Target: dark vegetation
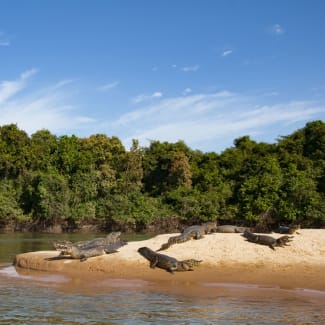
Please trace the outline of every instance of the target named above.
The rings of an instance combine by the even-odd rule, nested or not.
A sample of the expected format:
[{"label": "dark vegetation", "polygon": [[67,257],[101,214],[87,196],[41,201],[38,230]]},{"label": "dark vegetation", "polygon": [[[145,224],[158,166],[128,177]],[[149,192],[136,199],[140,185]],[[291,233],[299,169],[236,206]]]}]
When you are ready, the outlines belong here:
[{"label": "dark vegetation", "polygon": [[304,227],[325,227],[325,122],[314,121],[290,135],[279,138],[275,144],[258,143],[245,136],[235,139],[234,146],[219,154],[212,152],[205,153],[191,149],[182,141],[172,143],[152,141],[149,147],[140,148],[136,139],[129,151],[125,149],[119,138],[98,134],[85,138],[79,138],[73,135],[57,137],[46,130],[40,130],[30,136],[13,124],[0,127],[0,231],[47,231],[51,232],[91,230],[104,231],[122,230],[126,232],[143,231],[161,232],[174,231],[182,226],[194,224],[217,219],[220,224],[224,223],[259,227],[263,229],[283,224],[299,223]]}]

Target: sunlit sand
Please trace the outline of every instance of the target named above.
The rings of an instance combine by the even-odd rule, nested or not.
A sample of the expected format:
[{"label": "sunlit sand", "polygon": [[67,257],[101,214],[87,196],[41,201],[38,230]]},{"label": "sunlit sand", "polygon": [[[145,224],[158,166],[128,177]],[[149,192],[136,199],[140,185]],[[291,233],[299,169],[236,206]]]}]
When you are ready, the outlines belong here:
[{"label": "sunlit sand", "polygon": [[[66,258],[50,260],[52,258],[58,256],[59,252],[53,250],[20,254],[16,256],[15,263],[17,270],[32,270],[65,273],[74,276],[91,278],[102,277],[125,279],[137,279],[166,282],[170,284],[181,284],[202,283],[208,285],[212,283],[233,283],[267,285],[285,288],[306,288],[318,290],[325,290],[324,274],[325,270],[325,229],[302,229],[294,237],[289,247],[276,247],[274,251],[268,247],[249,242],[240,234],[229,234],[217,233],[206,235],[203,239],[190,241],[180,244],[176,244],[161,253],[183,260],[192,258],[204,261],[198,266],[191,272],[177,272],[171,274],[159,268],[151,269],[148,261],[141,256],[137,251],[139,247],[146,246],[157,251],[173,234],[160,235],[147,240],[130,242],[125,246],[120,248],[117,253],[90,258],[83,262]],[[269,234],[277,238],[281,234]]]}]

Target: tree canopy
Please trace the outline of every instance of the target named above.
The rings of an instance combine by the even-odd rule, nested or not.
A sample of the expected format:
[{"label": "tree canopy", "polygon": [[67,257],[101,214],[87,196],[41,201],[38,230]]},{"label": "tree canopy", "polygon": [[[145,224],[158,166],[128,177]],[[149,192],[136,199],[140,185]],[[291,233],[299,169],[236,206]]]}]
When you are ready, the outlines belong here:
[{"label": "tree canopy", "polygon": [[299,223],[306,227],[325,227],[325,122],[313,121],[291,134],[281,137],[273,144],[255,142],[247,135],[234,140],[234,145],[220,153],[192,150],[182,140],[175,143],[152,141],[148,147],[139,147],[138,141],[134,139],[131,149],[125,149],[120,139],[97,133],[85,139],[66,135],[58,137],[47,130],[40,130],[29,136],[14,124],[0,126],[0,229],[9,228],[15,230],[47,230],[58,226],[64,231],[76,230],[85,225],[95,225],[99,230],[156,231],[174,230],[180,226],[216,219],[223,223],[234,223],[251,226],[265,224],[269,226],[292,223]]}]

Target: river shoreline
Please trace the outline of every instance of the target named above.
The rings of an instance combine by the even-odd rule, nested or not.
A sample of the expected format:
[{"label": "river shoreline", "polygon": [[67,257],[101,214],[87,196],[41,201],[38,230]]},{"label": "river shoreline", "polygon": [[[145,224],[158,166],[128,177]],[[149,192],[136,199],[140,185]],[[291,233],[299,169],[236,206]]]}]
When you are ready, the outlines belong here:
[{"label": "river shoreline", "polygon": [[[302,229],[299,235],[295,235],[290,245],[283,248],[277,247],[274,252],[268,247],[248,242],[239,234],[223,234],[219,233],[207,235],[202,239],[174,245],[161,253],[175,257],[179,260],[193,258],[203,260],[202,264],[190,272],[176,272],[172,274],[160,269],[151,269],[147,260],[136,252],[139,247],[146,246],[156,250],[174,234],[163,234],[147,240],[130,242],[125,246],[120,248],[118,253],[91,258],[84,262],[65,258],[57,260],[58,252],[54,251],[43,251],[26,253],[17,255],[14,263],[19,274],[30,270],[65,274],[82,279],[99,279],[103,278],[120,279],[132,279],[157,282],[174,286],[175,290],[194,284],[236,283],[247,285],[269,286],[288,289],[299,288],[325,291],[324,273],[325,269],[325,229]],[[271,235],[275,237],[280,237],[279,233]]]}]

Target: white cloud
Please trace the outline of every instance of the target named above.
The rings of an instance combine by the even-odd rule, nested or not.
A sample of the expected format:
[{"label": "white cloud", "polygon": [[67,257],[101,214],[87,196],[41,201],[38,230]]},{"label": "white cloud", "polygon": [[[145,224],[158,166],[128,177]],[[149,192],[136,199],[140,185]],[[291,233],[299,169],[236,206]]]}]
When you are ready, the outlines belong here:
[{"label": "white cloud", "polygon": [[139,103],[144,102],[150,100],[161,98],[163,96],[162,92],[157,91],[149,95],[143,94],[141,94],[135,97],[132,101],[135,103]]},{"label": "white cloud", "polygon": [[182,93],[184,96],[190,94],[192,91],[192,89],[190,88],[185,88]]},{"label": "white cloud", "polygon": [[233,50],[227,50],[223,51],[223,53],[221,55],[222,57],[226,57],[233,53]]},{"label": "white cloud", "polygon": [[265,96],[277,96],[280,94],[276,91],[270,91],[263,94]]},{"label": "white cloud", "polygon": [[161,98],[162,97],[162,93],[160,92],[154,92],[151,97],[154,98]]},{"label": "white cloud", "polygon": [[0,105],[5,102],[13,96],[24,88],[26,87],[26,83],[29,78],[34,75],[37,71],[36,69],[32,69],[26,71],[22,73],[18,79],[13,81],[4,81],[0,82]]},{"label": "white cloud", "polygon": [[53,91],[58,89],[63,88],[71,84],[76,82],[78,80],[76,79],[66,79],[62,80],[58,82],[49,88],[48,91]]},{"label": "white cloud", "polygon": [[180,69],[184,72],[195,72],[199,69],[199,65],[195,65],[191,66],[186,66]]},{"label": "white cloud", "polygon": [[272,34],[279,35],[283,34],[285,32],[284,28],[280,25],[278,24],[273,25],[270,29],[270,31]]},{"label": "white cloud", "polygon": [[14,123],[30,134],[41,129],[47,129],[57,134],[79,134],[82,130],[84,134],[103,133],[115,134],[122,140],[125,146],[129,148],[133,139],[139,139],[141,146],[148,146],[148,140],[156,140],[174,142],[182,139],[193,149],[219,152],[232,145],[235,138],[245,135],[253,136],[258,141],[264,141],[273,142],[280,135],[287,135],[301,127],[308,121],[318,119],[325,120],[325,105],[306,100],[300,100],[280,101],[279,96],[267,96],[263,93],[255,94],[250,96],[226,91],[211,93],[194,94],[190,88],[186,88],[179,97],[165,98],[161,92],[157,91],[147,95],[139,95],[133,101],[140,107],[124,114],[113,120],[108,117],[102,116],[100,121],[95,121],[92,117],[78,113],[80,108],[75,105],[71,84],[77,81],[67,79],[50,86],[44,87],[36,90],[32,88],[31,78],[37,72],[34,68],[23,73],[15,80],[0,82],[0,125]]},{"label": "white cloud", "polygon": [[23,72],[17,80],[11,81],[4,81],[0,82],[0,125],[14,123],[30,134],[43,128],[55,133],[69,133],[73,130],[80,129],[87,124],[93,123],[94,120],[85,116],[79,116],[76,107],[68,101],[72,100],[69,96],[71,92],[67,87],[74,81],[70,80],[64,80],[59,82],[53,86],[36,90],[32,88],[28,82],[32,76],[37,72],[36,68]]},{"label": "white cloud", "polygon": [[117,86],[119,85],[119,81],[114,81],[114,82],[103,85],[99,87],[98,86],[98,90],[102,92],[106,92],[111,90]]},{"label": "white cloud", "polygon": [[[164,99],[155,104],[149,105],[120,116],[118,120],[113,122],[117,134],[121,134],[125,146],[129,147],[132,139],[138,139],[143,146],[148,146],[148,140],[156,140],[173,142],[184,140],[191,148],[205,150],[220,151],[232,145],[234,139],[247,134],[257,136],[264,141],[264,137],[268,137],[273,142],[280,134],[284,135],[289,134],[288,130],[296,125],[325,115],[325,105],[319,105],[310,101],[294,101],[272,104],[263,104],[264,97],[251,97],[233,93],[226,91],[210,94],[200,94]],[[281,129],[286,131],[279,131]]]}]

